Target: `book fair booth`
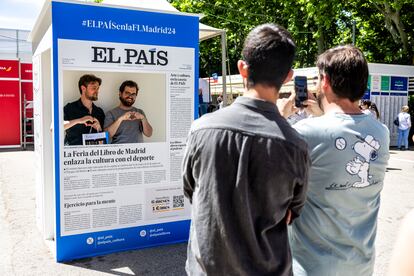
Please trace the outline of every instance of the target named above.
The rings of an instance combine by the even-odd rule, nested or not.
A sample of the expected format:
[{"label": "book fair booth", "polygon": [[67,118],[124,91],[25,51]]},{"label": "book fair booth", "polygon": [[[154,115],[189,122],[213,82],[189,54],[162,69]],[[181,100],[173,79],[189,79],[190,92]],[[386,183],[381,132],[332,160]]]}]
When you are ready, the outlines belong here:
[{"label": "book fair booth", "polygon": [[[181,180],[181,161],[184,153],[186,137],[192,122],[197,115],[198,65],[199,41],[220,34],[225,41],[224,31],[200,24],[198,15],[181,13],[176,10],[166,1],[147,1],[135,1],[139,7],[119,6],[133,1],[104,1],[100,4],[71,1],[46,1],[32,32],[31,37],[33,52],[33,84],[36,169],[36,212],[38,226],[59,262],[105,254],[113,252],[162,245],[187,241],[190,222],[189,202],[184,198]],[[113,144],[86,144],[75,146],[65,144],[63,109],[66,104],[79,99],[78,79],[85,74],[93,74],[103,80],[99,90],[99,97],[95,104],[107,112],[119,104],[118,89],[123,80],[132,80],[138,83],[139,93],[135,106],[144,110],[153,128],[153,134],[150,138],[144,137],[143,143]]]}]

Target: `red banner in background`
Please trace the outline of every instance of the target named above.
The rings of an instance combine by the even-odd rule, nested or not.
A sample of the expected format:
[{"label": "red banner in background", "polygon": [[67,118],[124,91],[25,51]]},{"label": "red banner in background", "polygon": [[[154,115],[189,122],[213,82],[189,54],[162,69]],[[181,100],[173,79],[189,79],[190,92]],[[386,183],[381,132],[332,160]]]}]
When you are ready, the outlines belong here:
[{"label": "red banner in background", "polygon": [[21,80],[29,80],[31,81],[33,79],[32,74],[32,64],[30,63],[21,63],[20,66],[20,74]]},{"label": "red banner in background", "polygon": [[33,83],[31,82],[23,82],[22,80],[21,85],[21,92],[22,112],[23,115],[23,109],[25,106],[24,99],[26,99],[26,118],[32,118],[33,116]]},{"label": "red banner in background", "polygon": [[[22,113],[23,118],[24,116],[24,109],[26,106],[26,118],[32,118],[33,116],[33,87],[32,78],[33,80],[32,71],[32,64],[30,63],[21,63],[20,66],[21,89]],[[26,99],[26,104],[25,106],[24,99]]]},{"label": "red banner in background", "polygon": [[0,60],[0,78],[19,78],[19,61],[17,60]]},{"label": "red banner in background", "polygon": [[0,80],[0,142],[0,146],[13,146],[20,145],[20,139],[21,135],[20,124],[21,119],[20,110],[20,89],[19,80]]},{"label": "red banner in background", "polygon": [[[17,60],[0,60],[0,142],[0,146],[20,146],[21,140],[21,126],[22,118],[27,119],[22,122],[26,124],[26,133],[31,133],[33,126],[33,122],[31,118],[33,117],[33,102],[32,63],[21,63]],[[27,102],[23,102],[25,98]]]}]

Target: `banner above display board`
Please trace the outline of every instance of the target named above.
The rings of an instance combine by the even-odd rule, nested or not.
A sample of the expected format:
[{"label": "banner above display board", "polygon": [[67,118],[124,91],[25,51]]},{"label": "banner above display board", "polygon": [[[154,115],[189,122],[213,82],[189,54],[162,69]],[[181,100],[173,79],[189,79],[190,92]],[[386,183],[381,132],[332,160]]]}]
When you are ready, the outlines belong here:
[{"label": "banner above display board", "polygon": [[[195,93],[198,89],[198,16],[193,16],[132,10],[95,5],[52,2],[54,94],[54,116],[56,207],[56,238],[57,260],[62,261],[103,254],[116,251],[181,242],[188,240],[190,212],[189,203],[184,197],[181,181],[181,163],[184,152],[186,137],[196,113],[194,106]],[[107,118],[100,134],[82,133],[83,144],[64,143],[67,130],[63,127],[71,120],[64,111],[83,104],[79,99],[81,86],[77,82],[85,74],[92,74],[101,79],[93,98],[94,106],[102,109]],[[143,142],[118,144],[107,128],[111,124],[107,122],[120,106],[120,86],[125,80],[138,83],[138,88],[134,96],[136,112],[142,113],[153,128],[152,135],[143,137]],[[131,121],[142,126],[141,122],[134,117]]]}]

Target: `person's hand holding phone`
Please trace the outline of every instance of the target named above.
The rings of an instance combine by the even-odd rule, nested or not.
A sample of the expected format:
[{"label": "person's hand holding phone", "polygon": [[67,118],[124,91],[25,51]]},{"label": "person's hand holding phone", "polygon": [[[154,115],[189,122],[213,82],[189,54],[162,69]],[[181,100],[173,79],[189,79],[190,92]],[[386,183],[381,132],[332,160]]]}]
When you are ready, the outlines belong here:
[{"label": "person's hand holding phone", "polygon": [[287,119],[290,116],[297,112],[298,108],[296,107],[295,106],[295,99],[296,95],[293,91],[289,97],[290,98],[286,98],[278,99],[276,103],[277,106],[280,114],[285,118]]},{"label": "person's hand holding phone", "polygon": [[307,79],[307,77],[305,76],[295,76],[294,81],[294,88],[296,97],[295,98],[295,106],[298,108],[306,107],[306,104],[304,103],[308,98]]},{"label": "person's hand holding phone", "polygon": [[313,94],[309,91],[308,92],[308,100],[304,101],[304,103],[306,106],[305,111],[306,109],[307,114],[314,116],[320,116],[324,114],[323,110],[321,109],[319,104]]}]

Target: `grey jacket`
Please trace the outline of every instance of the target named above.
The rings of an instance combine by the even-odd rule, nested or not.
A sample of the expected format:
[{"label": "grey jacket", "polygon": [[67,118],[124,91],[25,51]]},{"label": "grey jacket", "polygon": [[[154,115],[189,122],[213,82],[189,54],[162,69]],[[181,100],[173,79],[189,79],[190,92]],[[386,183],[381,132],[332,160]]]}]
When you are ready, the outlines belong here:
[{"label": "grey jacket", "polygon": [[193,123],[188,140],[183,166],[184,193],[192,204],[192,219],[187,257],[186,270],[189,275],[292,275],[291,258],[285,216],[289,208],[292,212],[292,218],[297,217],[304,204],[310,163],[306,144],[279,113],[275,105],[271,103],[246,97],[240,97],[230,106],[204,116]]}]

